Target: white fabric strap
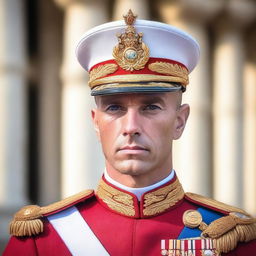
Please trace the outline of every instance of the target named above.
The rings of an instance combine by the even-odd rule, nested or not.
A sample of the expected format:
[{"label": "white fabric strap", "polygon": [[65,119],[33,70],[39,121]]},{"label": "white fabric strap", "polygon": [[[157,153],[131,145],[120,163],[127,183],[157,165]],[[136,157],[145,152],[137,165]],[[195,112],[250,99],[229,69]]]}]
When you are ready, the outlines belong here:
[{"label": "white fabric strap", "polygon": [[76,207],[71,207],[61,212],[47,217],[50,222],[65,244],[73,256],[105,256],[109,255],[105,248],[103,246],[88,225],[79,212]]}]

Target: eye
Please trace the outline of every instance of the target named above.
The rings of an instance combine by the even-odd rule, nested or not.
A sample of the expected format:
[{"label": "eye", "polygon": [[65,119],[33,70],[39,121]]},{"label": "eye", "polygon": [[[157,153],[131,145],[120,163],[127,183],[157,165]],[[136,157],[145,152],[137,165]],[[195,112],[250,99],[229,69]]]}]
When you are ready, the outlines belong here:
[{"label": "eye", "polygon": [[106,113],[107,112],[113,113],[116,112],[124,110],[122,109],[124,108],[120,105],[116,104],[112,104],[110,105],[105,108]]},{"label": "eye", "polygon": [[161,107],[155,104],[148,104],[150,105],[146,105],[143,110],[153,111],[156,110],[161,110]]}]

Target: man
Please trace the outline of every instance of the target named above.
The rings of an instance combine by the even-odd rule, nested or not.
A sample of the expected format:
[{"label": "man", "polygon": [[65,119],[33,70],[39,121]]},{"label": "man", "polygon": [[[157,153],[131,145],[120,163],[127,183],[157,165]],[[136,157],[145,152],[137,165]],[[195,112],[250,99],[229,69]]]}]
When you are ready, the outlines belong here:
[{"label": "man", "polygon": [[182,103],[182,95],[188,83],[188,74],[195,66],[199,57],[199,47],[195,40],[184,32],[163,23],[139,20],[129,11],[125,18],[125,22],[121,21],[104,24],[91,30],[84,35],[77,48],[77,54],[80,64],[91,73],[89,83],[97,106],[91,113],[96,132],[101,143],[106,162],[106,169],[96,191],[89,190],[45,207],[29,206],[21,209],[15,216],[10,226],[12,237],[3,255],[134,255],[138,256],[149,255],[184,255],[188,256],[205,255],[253,255],[256,249],[256,227],[255,220],[242,210],[195,194],[184,192],[173,168],[172,159],[172,141],[177,139],[182,135],[189,113],[189,106]]}]

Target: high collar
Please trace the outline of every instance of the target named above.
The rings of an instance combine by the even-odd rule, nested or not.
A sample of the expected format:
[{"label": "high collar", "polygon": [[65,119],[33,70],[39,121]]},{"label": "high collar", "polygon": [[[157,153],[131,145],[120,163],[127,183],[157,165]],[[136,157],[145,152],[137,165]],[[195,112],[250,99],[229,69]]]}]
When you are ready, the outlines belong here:
[{"label": "high collar", "polygon": [[141,196],[145,193],[149,191],[159,187],[170,181],[174,178],[175,174],[175,170],[171,170],[170,174],[165,178],[158,182],[151,185],[145,187],[133,188],[126,186],[116,181],[110,177],[105,169],[104,173],[104,177],[107,182],[110,183],[116,187],[117,187],[120,189],[133,194],[136,195],[139,201],[141,200]]},{"label": "high collar", "polygon": [[149,191],[143,194],[141,198],[141,203],[134,194],[130,193],[115,186],[108,182],[103,176],[99,183],[98,187],[96,191],[96,195],[101,205],[113,212],[132,218],[149,218],[158,215],[167,211],[172,208],[183,199],[184,195],[183,189],[176,175],[171,181],[159,187]]}]

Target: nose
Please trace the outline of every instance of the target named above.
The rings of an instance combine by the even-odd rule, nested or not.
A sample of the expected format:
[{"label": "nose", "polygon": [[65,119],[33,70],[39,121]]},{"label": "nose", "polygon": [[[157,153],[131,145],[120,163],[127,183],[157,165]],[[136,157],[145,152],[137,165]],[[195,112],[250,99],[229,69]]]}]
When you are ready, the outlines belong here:
[{"label": "nose", "polygon": [[139,136],[141,133],[141,121],[142,121],[137,110],[136,112],[136,109],[128,109],[128,110],[124,116],[123,117],[123,136],[129,136],[127,135],[134,136]]}]

